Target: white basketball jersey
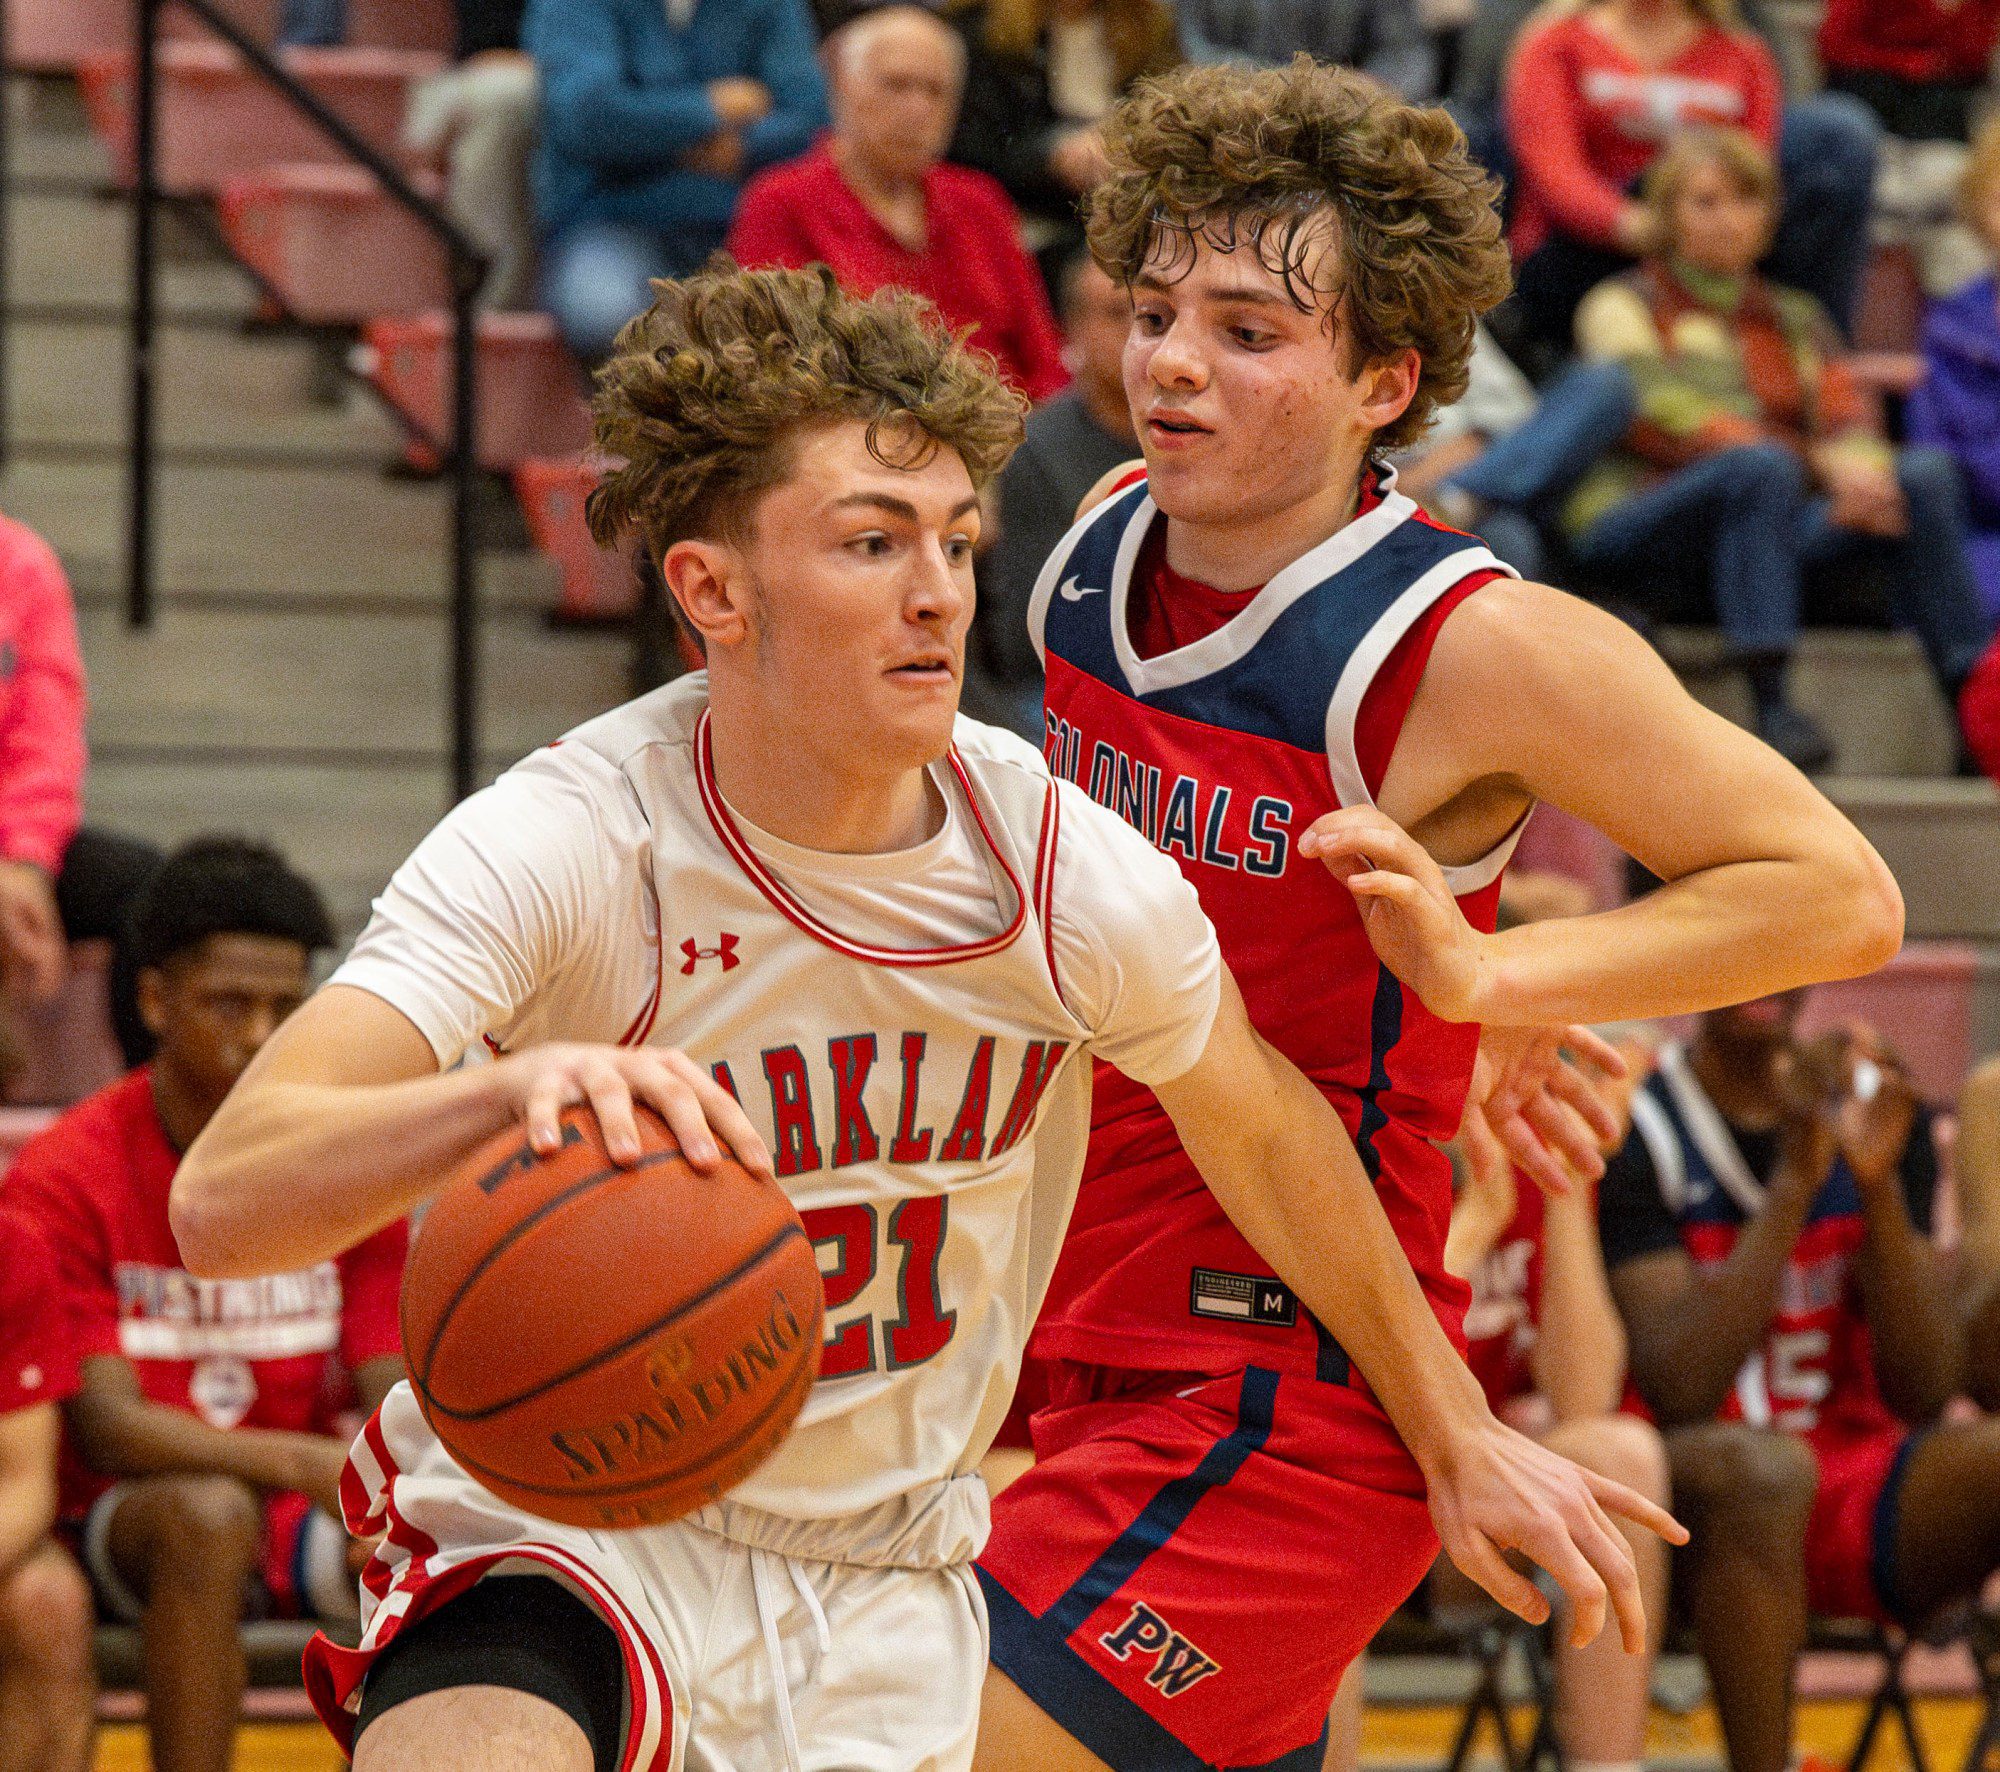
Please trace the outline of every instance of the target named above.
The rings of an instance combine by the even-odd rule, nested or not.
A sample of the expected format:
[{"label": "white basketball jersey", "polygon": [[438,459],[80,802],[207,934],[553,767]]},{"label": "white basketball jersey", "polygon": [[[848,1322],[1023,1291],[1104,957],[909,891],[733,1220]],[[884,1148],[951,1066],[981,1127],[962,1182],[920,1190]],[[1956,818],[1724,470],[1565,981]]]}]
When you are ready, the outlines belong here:
[{"label": "white basketball jersey", "polygon": [[906,1523],[949,1498],[961,1532],[983,1533],[983,1494],[966,1482],[1002,1420],[1073,1201],[1088,1137],[1092,1054],[1150,1085],[1172,1080],[1200,1056],[1218,1003],[1221,964],[1213,932],[1177,868],[1119,820],[1049,774],[1036,752],[1010,735],[961,719],[952,754],[930,772],[945,826],[916,850],[864,857],[797,850],[751,829],[721,798],[708,757],[706,678],[696,675],[581,727],[454,811],[399,871],[336,982],[364,987],[410,1016],[448,1066],[481,1039],[499,1053],[553,1040],[666,1044],[684,1049],[730,1089],[771,1144],[777,1175],[817,1244],[828,1303],[822,1372],[789,1439],[728,1501],[794,1522],[886,1510]]}]

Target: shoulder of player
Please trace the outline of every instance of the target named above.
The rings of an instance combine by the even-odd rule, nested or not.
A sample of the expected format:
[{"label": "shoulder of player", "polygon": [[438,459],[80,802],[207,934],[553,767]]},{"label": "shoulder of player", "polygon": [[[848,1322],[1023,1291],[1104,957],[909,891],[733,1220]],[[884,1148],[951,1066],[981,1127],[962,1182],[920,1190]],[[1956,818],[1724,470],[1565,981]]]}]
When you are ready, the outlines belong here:
[{"label": "shoulder of player", "polygon": [[1464,598],[1442,621],[1426,668],[1425,684],[1433,691],[1461,686],[1482,692],[1501,686],[1518,693],[1524,685],[1573,684],[1586,661],[1637,638],[1623,622],[1584,600],[1542,583],[1499,576]]},{"label": "shoulder of player", "polygon": [[1079,503],[1076,514],[1079,523],[1119,493],[1139,483],[1145,478],[1145,464],[1141,458],[1133,458],[1110,469],[1097,480]]}]

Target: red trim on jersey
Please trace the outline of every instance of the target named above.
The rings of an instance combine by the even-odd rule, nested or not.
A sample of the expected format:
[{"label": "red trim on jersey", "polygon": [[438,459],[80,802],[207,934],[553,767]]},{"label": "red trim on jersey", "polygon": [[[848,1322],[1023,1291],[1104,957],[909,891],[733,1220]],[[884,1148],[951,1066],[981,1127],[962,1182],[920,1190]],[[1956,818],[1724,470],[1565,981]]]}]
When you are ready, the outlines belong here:
[{"label": "red trim on jersey", "polygon": [[1038,844],[1035,884],[1035,907],[1042,931],[1045,954],[1052,983],[1064,1008],[1069,1007],[1057,966],[1053,947],[1052,906],[1060,814],[1058,784],[1052,779],[1046,797],[1042,828]]},{"label": "red trim on jersey", "polygon": [[954,746],[947,758],[969,805],[980,836],[1004,874],[1016,899],[1016,912],[1003,932],[975,943],[909,950],[878,947],[845,937],[812,914],[761,862],[739,831],[714,780],[708,711],[704,708],[695,733],[697,779],[704,807],[723,845],[770,903],[798,928],[819,942],[849,957],[884,966],[919,968],[970,961],[1000,952],[1015,942],[1026,922],[1031,900],[1028,892],[992,836],[968,774]]},{"label": "red trim on jersey", "polygon": [[1487,568],[1473,572],[1438,597],[1396,643],[1371,679],[1356,713],[1353,737],[1354,753],[1371,798],[1378,795],[1408,713],[1445,620],[1473,593],[1507,574]]}]

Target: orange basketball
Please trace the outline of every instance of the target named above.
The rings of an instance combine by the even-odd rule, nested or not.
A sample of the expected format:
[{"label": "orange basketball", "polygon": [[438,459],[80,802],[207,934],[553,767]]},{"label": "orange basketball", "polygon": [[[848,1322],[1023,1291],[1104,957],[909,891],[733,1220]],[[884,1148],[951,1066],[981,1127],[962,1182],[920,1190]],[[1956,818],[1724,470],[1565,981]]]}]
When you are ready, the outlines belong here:
[{"label": "orange basketball", "polygon": [[673,1519],[718,1497],[749,1474],[786,1435],[817,1375],[825,1300],[814,1250],[791,1203],[777,1187],[727,1159],[716,1175],[695,1173],[658,1117],[640,1111],[644,1156],[631,1168],[610,1162],[594,1114],[579,1107],[564,1113],[561,1148],[539,1157],[516,1126],[475,1150],[425,1215],[405,1269],[400,1322],[412,1385],[427,1420],[458,1464],[504,1500],[548,1519],[588,1527],[630,1527]]}]

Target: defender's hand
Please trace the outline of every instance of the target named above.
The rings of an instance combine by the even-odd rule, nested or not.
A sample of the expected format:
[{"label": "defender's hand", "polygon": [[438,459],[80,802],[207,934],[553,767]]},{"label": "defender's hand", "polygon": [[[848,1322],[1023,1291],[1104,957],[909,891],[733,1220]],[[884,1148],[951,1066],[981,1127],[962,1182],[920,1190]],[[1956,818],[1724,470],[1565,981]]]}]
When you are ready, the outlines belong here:
[{"label": "defender's hand", "polygon": [[1369,942],[1384,965],[1417,993],[1430,1012],[1451,1023],[1481,1020],[1482,936],[1466,921],[1437,864],[1409,834],[1374,807],[1362,806],[1338,810],[1315,821],[1300,839],[1300,853],[1320,859],[1354,896]]},{"label": "defender's hand", "polygon": [[1444,1458],[1426,1466],[1430,1510],[1445,1549],[1460,1568],[1505,1607],[1533,1625],[1549,1617],[1549,1603],[1538,1587],[1506,1560],[1505,1552],[1517,1552],[1549,1572],[1571,1603],[1571,1641],[1580,1647],[1596,1638],[1610,1610],[1615,1615],[1626,1652],[1640,1653],[1648,1641],[1645,1615],[1630,1549],[1609,1516],[1620,1515],[1675,1545],[1686,1543],[1688,1533],[1670,1514],[1623,1485],[1581,1468],[1495,1420],[1490,1414],[1461,1436]]},{"label": "defender's hand", "polygon": [[717,1168],[724,1143],[745,1167],[769,1177],[773,1162],[763,1140],[734,1098],[686,1054],[675,1049],[576,1044],[552,1044],[528,1049],[500,1060],[493,1069],[515,1116],[527,1124],[532,1148],[545,1154],[560,1147],[560,1114],[565,1107],[587,1102],[600,1124],[610,1156],[619,1164],[637,1163],[642,1151],[634,1103],[648,1104],[665,1121],[691,1166],[703,1173]]},{"label": "defender's hand", "polygon": [[1477,1178],[1487,1182],[1484,1169],[1497,1161],[1522,1170],[1547,1194],[1558,1198],[1570,1193],[1575,1177],[1595,1182],[1604,1173],[1604,1153],[1621,1141],[1634,1071],[1624,1054],[1585,1026],[1550,1029],[1483,1027],[1461,1133],[1461,1146]]}]

